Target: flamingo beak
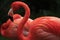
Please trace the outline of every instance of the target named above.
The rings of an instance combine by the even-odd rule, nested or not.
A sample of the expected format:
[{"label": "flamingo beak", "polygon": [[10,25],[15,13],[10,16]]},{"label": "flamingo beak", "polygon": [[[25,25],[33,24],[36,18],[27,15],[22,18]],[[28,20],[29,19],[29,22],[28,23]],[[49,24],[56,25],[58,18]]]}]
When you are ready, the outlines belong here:
[{"label": "flamingo beak", "polygon": [[12,8],[8,11],[8,15],[11,20],[12,21],[13,21],[13,17],[14,13],[13,14],[13,9]]}]

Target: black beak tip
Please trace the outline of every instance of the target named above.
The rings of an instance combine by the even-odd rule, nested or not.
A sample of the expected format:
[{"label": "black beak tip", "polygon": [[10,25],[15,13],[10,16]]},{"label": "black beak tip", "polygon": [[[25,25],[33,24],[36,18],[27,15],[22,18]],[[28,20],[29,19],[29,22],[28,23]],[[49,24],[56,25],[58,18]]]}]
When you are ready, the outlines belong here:
[{"label": "black beak tip", "polygon": [[13,17],[9,16],[10,20],[13,21]]}]

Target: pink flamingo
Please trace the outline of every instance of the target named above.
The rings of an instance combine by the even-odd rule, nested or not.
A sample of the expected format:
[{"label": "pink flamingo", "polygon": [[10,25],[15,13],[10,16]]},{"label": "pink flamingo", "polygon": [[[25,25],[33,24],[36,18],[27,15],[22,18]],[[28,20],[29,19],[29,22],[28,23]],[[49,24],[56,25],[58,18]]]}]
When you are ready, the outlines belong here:
[{"label": "pink flamingo", "polygon": [[[44,17],[42,17],[35,19],[30,25],[29,33],[28,36],[25,36],[23,35],[24,24],[27,22],[27,20],[29,17],[30,16],[30,13],[27,13],[31,11],[28,11],[29,10],[29,8],[27,9],[28,12],[25,13],[25,15],[19,23],[18,27],[17,27],[18,29],[17,29],[17,34],[18,36],[17,37],[18,37],[18,40],[60,40],[60,35],[59,34],[60,34],[60,18],[57,18],[58,17],[44,16]],[[19,6],[21,6],[21,4],[20,4],[21,2],[18,1],[13,3],[13,4],[18,4]],[[22,5],[25,9],[26,10],[26,7],[24,5]],[[27,7],[29,7],[27,6]],[[29,14],[27,15],[27,14]],[[14,23],[13,23],[14,24]],[[55,24],[55,25],[54,25]]]}]

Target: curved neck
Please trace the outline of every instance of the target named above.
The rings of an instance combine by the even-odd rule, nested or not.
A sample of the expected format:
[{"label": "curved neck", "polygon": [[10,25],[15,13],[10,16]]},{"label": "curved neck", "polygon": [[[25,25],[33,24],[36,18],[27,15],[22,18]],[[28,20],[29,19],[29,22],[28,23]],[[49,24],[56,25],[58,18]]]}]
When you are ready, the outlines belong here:
[{"label": "curved neck", "polygon": [[27,4],[26,4],[22,2],[16,2],[17,5],[18,3],[18,5],[23,7],[25,10],[25,14],[23,18],[20,22],[18,26],[18,29],[17,32],[20,39],[21,35],[22,33],[23,35],[23,29],[24,25],[27,21],[30,15],[30,10]]}]

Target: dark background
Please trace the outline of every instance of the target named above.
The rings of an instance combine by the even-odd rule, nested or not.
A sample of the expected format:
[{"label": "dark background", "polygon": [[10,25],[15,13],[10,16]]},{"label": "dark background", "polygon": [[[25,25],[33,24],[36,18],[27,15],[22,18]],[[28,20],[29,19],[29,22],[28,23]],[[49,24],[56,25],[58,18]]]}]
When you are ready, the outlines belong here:
[{"label": "dark background", "polygon": [[[29,6],[31,10],[31,14],[30,18],[33,19],[38,18],[36,17],[47,16],[53,16],[60,17],[60,0],[20,0],[26,3],[27,5],[28,3],[28,7]],[[7,21],[8,18],[4,16],[7,16],[8,11],[10,8],[11,3],[15,1],[21,1],[19,0],[0,0],[0,24],[3,24],[1,23]],[[24,10],[22,9],[16,12],[23,16],[24,14]],[[8,39],[1,36],[0,35],[0,40],[6,40],[4,39],[8,40]]]}]

